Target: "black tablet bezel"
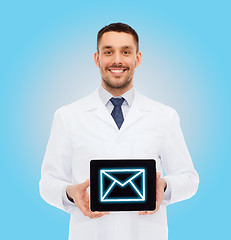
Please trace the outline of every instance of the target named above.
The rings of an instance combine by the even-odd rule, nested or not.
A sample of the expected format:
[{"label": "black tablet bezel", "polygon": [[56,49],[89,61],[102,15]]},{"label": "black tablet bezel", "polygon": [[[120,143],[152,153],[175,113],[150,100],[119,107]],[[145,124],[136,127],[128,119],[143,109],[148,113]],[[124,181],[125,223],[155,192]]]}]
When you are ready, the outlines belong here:
[{"label": "black tablet bezel", "polygon": [[[94,159],[90,161],[90,210],[93,211],[151,211],[155,210],[156,206],[156,161],[153,159],[108,159],[98,160],[100,159],[94,160]],[[123,169],[132,168],[136,168],[145,169],[146,177],[146,201],[142,202],[118,202],[120,203],[112,202],[100,202],[99,197],[99,175],[101,169],[119,169],[117,168]]]}]

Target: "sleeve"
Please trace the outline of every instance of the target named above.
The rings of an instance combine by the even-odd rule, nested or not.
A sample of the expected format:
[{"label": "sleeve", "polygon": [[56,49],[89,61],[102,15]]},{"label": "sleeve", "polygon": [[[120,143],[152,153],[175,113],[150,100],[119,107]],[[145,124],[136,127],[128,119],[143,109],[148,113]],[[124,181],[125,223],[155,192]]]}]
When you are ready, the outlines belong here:
[{"label": "sleeve", "polygon": [[199,181],[199,177],[194,167],[189,153],[181,130],[180,123],[180,119],[174,109],[170,119],[170,123],[164,140],[161,149],[160,154],[164,170],[166,174],[164,178],[167,183],[167,187],[168,191],[164,194],[163,204],[166,205],[170,204],[187,199],[193,196],[197,192]]},{"label": "sleeve", "polygon": [[41,179],[39,184],[40,194],[45,201],[51,205],[61,209],[65,211],[70,212],[75,208],[75,204],[69,201],[66,196],[66,190],[67,186],[71,184],[72,176],[72,172],[71,168],[72,162],[72,146],[70,142],[64,122],[62,118],[61,109],[59,109],[54,116],[51,132],[46,151],[42,165],[41,172]]}]

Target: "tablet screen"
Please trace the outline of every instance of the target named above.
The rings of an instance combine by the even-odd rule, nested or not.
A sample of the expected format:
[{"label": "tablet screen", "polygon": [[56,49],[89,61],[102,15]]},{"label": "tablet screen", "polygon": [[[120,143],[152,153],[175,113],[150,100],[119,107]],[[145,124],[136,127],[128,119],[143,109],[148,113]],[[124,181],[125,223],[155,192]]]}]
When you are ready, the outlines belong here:
[{"label": "tablet screen", "polygon": [[156,209],[156,164],[154,159],[121,159],[117,160],[113,159],[104,160],[91,160],[90,165],[90,207],[91,211],[143,211],[147,210],[151,211]]}]

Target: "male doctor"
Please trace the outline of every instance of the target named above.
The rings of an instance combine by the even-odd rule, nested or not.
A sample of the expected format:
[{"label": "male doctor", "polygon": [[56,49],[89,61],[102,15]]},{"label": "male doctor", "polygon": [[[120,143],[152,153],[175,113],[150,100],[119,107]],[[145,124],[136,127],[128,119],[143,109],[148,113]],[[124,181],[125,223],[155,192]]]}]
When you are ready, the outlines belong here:
[{"label": "male doctor", "polygon": [[[98,32],[97,41],[97,51],[94,55],[95,64],[100,68],[101,84],[97,90],[90,95],[71,104],[58,109],[55,114],[50,137],[42,166],[40,185],[40,194],[46,202],[71,214],[69,236],[70,240],[158,240],[168,240],[168,233],[166,211],[166,205],[171,204],[192,197],[197,191],[199,180],[198,174],[195,170],[183,137],[179,122],[179,118],[175,110],[158,102],[151,100],[137,92],[133,86],[133,79],[135,68],[139,66],[141,61],[138,36],[134,29],[124,23],[113,23],[103,28]],[[155,211],[126,212],[90,212],[89,207],[89,193],[88,195],[90,160],[94,158],[139,159],[155,159],[157,170],[157,207]],[[163,177],[163,169],[167,175]]]}]

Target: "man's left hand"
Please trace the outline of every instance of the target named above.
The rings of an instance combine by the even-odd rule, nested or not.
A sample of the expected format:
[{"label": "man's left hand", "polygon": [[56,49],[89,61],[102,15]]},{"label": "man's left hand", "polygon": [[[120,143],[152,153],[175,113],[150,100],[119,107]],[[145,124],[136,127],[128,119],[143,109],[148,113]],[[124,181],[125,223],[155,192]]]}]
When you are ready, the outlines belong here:
[{"label": "man's left hand", "polygon": [[156,209],[153,211],[139,211],[139,215],[145,215],[150,214],[150,215],[155,213],[159,208],[163,199],[164,194],[164,190],[167,184],[165,180],[162,178],[160,178],[160,172],[157,172],[156,177]]}]

